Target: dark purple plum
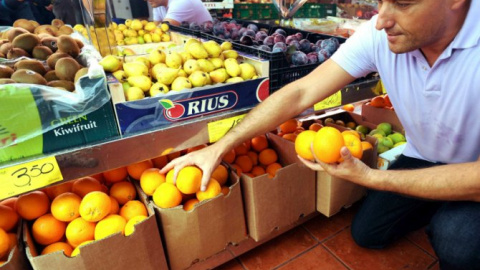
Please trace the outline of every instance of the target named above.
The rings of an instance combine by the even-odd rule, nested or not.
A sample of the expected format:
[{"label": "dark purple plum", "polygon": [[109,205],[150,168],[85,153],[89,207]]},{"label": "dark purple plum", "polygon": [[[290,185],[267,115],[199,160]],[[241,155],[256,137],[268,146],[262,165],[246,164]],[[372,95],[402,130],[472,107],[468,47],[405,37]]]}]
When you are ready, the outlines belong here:
[{"label": "dark purple plum", "polygon": [[321,48],[321,44],[323,40],[324,39],[320,39],[316,41],[315,44],[316,46]]},{"label": "dark purple plum", "polygon": [[313,64],[318,62],[318,54],[315,52],[311,52],[307,54],[307,64]]},{"label": "dark purple plum", "polygon": [[298,32],[294,34],[297,38],[299,40],[303,39],[304,38],[302,33]]},{"label": "dark purple plum", "polygon": [[258,48],[258,49],[270,52],[273,50],[268,46],[266,45],[260,45]]},{"label": "dark purple plum", "polygon": [[294,35],[290,35],[286,37],[285,43],[289,44],[294,40],[298,41],[298,38]]},{"label": "dark purple plum", "polygon": [[255,38],[255,31],[251,30],[252,29],[248,29],[243,32],[242,36],[246,36],[245,35],[252,37],[250,38]]},{"label": "dark purple plum", "polygon": [[240,38],[239,31],[237,29],[233,29],[230,33],[231,35],[231,39],[236,40],[238,40]]},{"label": "dark purple plum", "polygon": [[286,32],[284,32],[286,31],[280,28],[279,28],[277,29],[276,29],[274,33],[280,34],[285,37],[286,36],[287,36]]},{"label": "dark purple plum", "polygon": [[243,43],[241,44],[249,46],[253,45],[253,41],[252,37],[248,36],[249,35],[245,35],[240,38],[240,43]]},{"label": "dark purple plum", "polygon": [[231,31],[230,33],[227,29],[227,31],[225,31],[224,35],[225,39],[231,39]]},{"label": "dark purple plum", "polygon": [[255,40],[263,42],[263,40],[269,35],[266,32],[262,31],[258,31],[255,35]]},{"label": "dark purple plum", "polygon": [[324,62],[326,59],[327,61],[327,59],[324,54],[318,53],[317,54],[318,63],[320,63],[320,64]]},{"label": "dark purple plum", "polygon": [[224,25],[220,24],[215,24],[213,27],[213,34],[217,36],[220,35],[225,35],[223,34],[227,31]]},{"label": "dark purple plum", "polygon": [[189,22],[187,21],[182,21],[180,25],[181,27],[185,28],[189,28]]},{"label": "dark purple plum", "polygon": [[286,44],[282,42],[277,42],[279,43],[275,43],[272,49],[272,52],[275,48],[279,48],[284,52],[286,52],[287,48],[287,45]]},{"label": "dark purple plum", "polygon": [[275,44],[274,39],[274,37],[272,36],[268,36],[263,40],[263,44],[269,46],[273,46]]},{"label": "dark purple plum", "polygon": [[311,48],[310,41],[306,39],[302,39],[302,41],[301,39],[299,43],[300,45],[299,50],[305,53],[309,53]]},{"label": "dark purple plum", "polygon": [[317,52],[317,51],[319,47],[316,45],[312,43],[311,44],[310,51],[313,52]]},{"label": "dark purple plum", "polygon": [[212,33],[213,31],[213,23],[211,21],[207,21],[202,24],[203,31],[207,33]]},{"label": "dark purple plum", "polygon": [[275,36],[274,39],[274,43],[278,43],[280,42],[285,43],[285,37],[283,35],[279,34]]},{"label": "dark purple plum", "polygon": [[291,41],[288,45],[288,42],[287,45],[292,46],[294,46],[296,50],[299,50],[300,46],[300,45],[299,41],[295,40]]},{"label": "dark purple plum", "polygon": [[229,22],[231,23],[226,24],[226,29],[230,31],[235,28],[236,30],[236,24],[234,23]]},{"label": "dark purple plum", "polygon": [[326,39],[321,42],[320,47],[321,48],[327,51],[331,54],[332,54],[339,48],[333,39]]},{"label": "dark purple plum", "polygon": [[285,52],[281,49],[283,48],[277,47],[272,49],[272,53],[276,53],[280,52],[284,53]]},{"label": "dark purple plum", "polygon": [[189,29],[199,31],[201,30],[200,26],[197,24],[199,23],[193,22],[189,24]]},{"label": "dark purple plum", "polygon": [[317,52],[320,60],[320,56],[322,56],[326,59],[325,60],[329,58],[330,58],[331,55],[327,50],[323,49],[320,48]]},{"label": "dark purple plum", "polygon": [[241,27],[238,31],[239,35],[242,36],[243,36],[244,33],[247,29],[245,27]]},{"label": "dark purple plum", "polygon": [[254,24],[248,24],[247,27],[247,29],[253,30],[255,32],[259,31],[258,26]]},{"label": "dark purple plum", "polygon": [[304,53],[300,51],[295,51],[291,56],[291,60],[293,65],[298,66],[307,64],[308,60],[307,55]]}]

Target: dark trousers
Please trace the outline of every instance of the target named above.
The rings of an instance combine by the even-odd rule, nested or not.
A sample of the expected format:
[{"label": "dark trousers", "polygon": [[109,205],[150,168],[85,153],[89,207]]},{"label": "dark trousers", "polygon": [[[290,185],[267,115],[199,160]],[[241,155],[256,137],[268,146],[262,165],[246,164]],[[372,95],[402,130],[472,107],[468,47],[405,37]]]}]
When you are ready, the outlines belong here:
[{"label": "dark trousers", "polygon": [[[432,245],[439,259],[441,269],[480,269],[480,203],[463,201],[432,201],[403,196],[398,194],[371,190],[368,194],[355,217],[351,229],[353,238],[357,244],[363,247],[377,249],[382,248],[411,231],[419,229],[427,225],[426,230]],[[422,160],[407,157],[402,155],[389,169],[410,169],[432,167],[440,164],[433,163]]]}]

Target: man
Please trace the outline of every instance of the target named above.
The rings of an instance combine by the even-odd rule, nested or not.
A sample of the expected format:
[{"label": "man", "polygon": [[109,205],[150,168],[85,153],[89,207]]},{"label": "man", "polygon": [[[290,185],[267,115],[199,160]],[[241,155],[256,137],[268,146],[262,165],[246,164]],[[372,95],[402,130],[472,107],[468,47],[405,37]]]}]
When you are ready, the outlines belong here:
[{"label": "man", "polygon": [[29,1],[19,0],[2,0],[0,4],[0,25],[11,26],[18,19],[36,20],[32,12]]},{"label": "man", "polygon": [[158,23],[164,21],[168,22],[173,25],[179,26],[181,22],[186,21],[190,23],[194,22],[200,25],[206,21],[212,21],[212,18],[208,10],[206,9],[201,0],[148,0],[153,9],[153,20]]},{"label": "man", "polygon": [[[280,123],[299,114],[352,81],[373,71],[378,71],[397,114],[405,129],[408,141],[403,154],[390,170],[384,171],[369,168],[351,155],[346,147],[340,151],[344,161],[338,164],[327,164],[302,161],[313,170],[324,170],[333,175],[367,187],[371,189],[352,223],[352,236],[360,246],[370,248],[382,248],[408,232],[422,227],[428,224],[427,233],[440,262],[441,269],[480,269],[480,122],[477,118],[480,114],[480,107],[477,103],[480,97],[480,28],[478,21],[480,14],[480,0],[386,0],[378,2],[379,13],[343,45],[331,58],[308,75],[284,87],[251,111],[238,126],[213,145],[175,160],[166,166],[163,172],[175,167],[175,179],[179,169],[187,165],[195,164],[203,170],[202,189],[207,183],[212,171],[219,163],[221,157],[233,147],[252,137],[273,129]],[[293,100],[297,106],[291,106]]]}]

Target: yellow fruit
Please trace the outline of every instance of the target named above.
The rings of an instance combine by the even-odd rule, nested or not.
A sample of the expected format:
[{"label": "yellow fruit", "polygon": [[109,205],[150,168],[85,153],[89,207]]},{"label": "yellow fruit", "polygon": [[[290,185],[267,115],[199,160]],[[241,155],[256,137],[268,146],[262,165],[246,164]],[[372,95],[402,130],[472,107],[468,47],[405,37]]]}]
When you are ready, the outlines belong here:
[{"label": "yellow fruit", "polygon": [[87,221],[91,222],[95,222],[99,221],[109,214],[111,207],[111,202],[110,197],[106,194],[97,190],[86,195],[82,200],[79,208],[80,216]]},{"label": "yellow fruit", "polygon": [[180,205],[182,200],[182,196],[180,192],[175,185],[174,185],[170,183],[162,183],[155,191],[153,195],[153,200],[155,204],[159,207],[164,208],[171,208]]},{"label": "yellow fruit", "polygon": [[160,27],[163,32],[165,32],[169,31],[169,27],[168,24],[164,23],[162,23]]},{"label": "yellow fruit", "polygon": [[135,225],[148,218],[146,217],[148,216],[144,216],[140,215],[141,216],[136,216],[132,218],[126,223],[125,228],[125,236],[128,236],[135,232]]},{"label": "yellow fruit", "polygon": [[73,257],[77,256],[80,252],[80,248],[89,244],[93,242],[94,242],[94,240],[90,240],[82,243],[73,250],[70,256]]},{"label": "yellow fruit", "polygon": [[217,195],[221,193],[221,187],[217,180],[211,178],[209,182],[205,191],[198,191],[196,192],[196,196],[199,201],[201,201],[213,198],[217,196]]},{"label": "yellow fruit", "polygon": [[200,190],[201,181],[202,177],[202,172],[198,167],[192,166],[186,166],[179,171],[176,181],[176,185],[179,190],[184,194],[191,194],[195,193]]},{"label": "yellow fruit", "polygon": [[125,218],[119,215],[110,215],[98,222],[95,228],[94,238],[97,240],[105,238],[109,236],[117,233],[121,233],[124,234],[124,233],[126,222]]}]

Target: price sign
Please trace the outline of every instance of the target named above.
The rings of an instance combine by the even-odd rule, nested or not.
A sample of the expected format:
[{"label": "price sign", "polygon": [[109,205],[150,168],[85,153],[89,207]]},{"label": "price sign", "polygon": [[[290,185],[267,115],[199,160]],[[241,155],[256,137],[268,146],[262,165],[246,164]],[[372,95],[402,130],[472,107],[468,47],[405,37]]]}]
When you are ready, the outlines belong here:
[{"label": "price sign", "polygon": [[330,96],[319,102],[314,105],[314,111],[317,111],[325,109],[334,107],[342,105],[341,104],[342,98],[341,94],[341,90],[339,90],[339,91]]},{"label": "price sign", "polygon": [[221,138],[230,130],[240,122],[247,115],[245,114],[241,115],[240,115],[225,119],[209,123],[208,122],[208,126],[209,142],[212,143],[217,141]]},{"label": "price sign", "polygon": [[0,200],[44,187],[53,183],[63,180],[63,176],[62,175],[55,157],[51,156],[40,160],[36,160],[31,162],[2,169],[0,171]]}]

